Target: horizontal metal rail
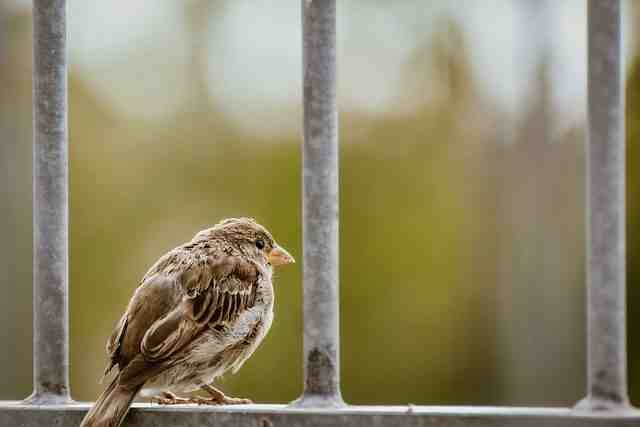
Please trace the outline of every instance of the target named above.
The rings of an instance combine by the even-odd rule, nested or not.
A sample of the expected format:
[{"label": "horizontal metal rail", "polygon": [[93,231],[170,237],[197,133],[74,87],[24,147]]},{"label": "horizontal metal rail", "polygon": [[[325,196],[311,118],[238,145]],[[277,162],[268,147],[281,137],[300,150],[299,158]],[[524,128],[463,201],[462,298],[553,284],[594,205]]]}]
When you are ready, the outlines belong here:
[{"label": "horizontal metal rail", "polygon": [[[539,408],[420,406],[350,406],[339,408],[294,408],[282,405],[252,405],[229,407],[164,407],[135,404],[122,427],[152,427],[165,426],[198,427],[213,425],[217,427],[248,427],[307,426],[384,427],[439,427],[443,426],[486,427],[615,427],[628,427],[640,425],[640,416],[635,412],[619,413],[615,419],[609,416],[576,412],[566,408]],[[3,402],[0,406],[0,426],[59,427],[77,427],[88,408],[88,404],[33,406]]]}]

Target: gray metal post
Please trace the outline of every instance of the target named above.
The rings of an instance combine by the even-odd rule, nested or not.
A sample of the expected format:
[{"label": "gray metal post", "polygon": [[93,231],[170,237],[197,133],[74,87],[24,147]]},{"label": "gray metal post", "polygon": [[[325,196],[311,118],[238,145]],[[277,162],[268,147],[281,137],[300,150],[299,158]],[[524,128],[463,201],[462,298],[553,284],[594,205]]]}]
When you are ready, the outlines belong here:
[{"label": "gray metal post", "polygon": [[303,221],[304,329],[304,355],[305,377],[303,396],[294,404],[302,406],[338,406],[343,405],[339,384],[339,281],[338,196],[338,139],[336,93],[336,0],[302,0],[303,40],[304,123],[303,162]]},{"label": "gray metal post", "polygon": [[578,409],[591,410],[612,410],[628,408],[626,354],[625,297],[625,188],[624,97],[621,18],[621,0],[588,0],[588,116],[589,128],[587,164],[588,176],[588,241],[587,277],[588,287],[587,320],[588,324],[588,384],[587,397],[578,404]]},{"label": "gray metal post", "polygon": [[34,132],[33,174],[34,202],[34,371],[34,391],[28,402],[36,404],[49,404],[70,402],[68,364],[68,170],[67,127],[66,0],[33,0],[33,53],[34,61],[33,84]]}]

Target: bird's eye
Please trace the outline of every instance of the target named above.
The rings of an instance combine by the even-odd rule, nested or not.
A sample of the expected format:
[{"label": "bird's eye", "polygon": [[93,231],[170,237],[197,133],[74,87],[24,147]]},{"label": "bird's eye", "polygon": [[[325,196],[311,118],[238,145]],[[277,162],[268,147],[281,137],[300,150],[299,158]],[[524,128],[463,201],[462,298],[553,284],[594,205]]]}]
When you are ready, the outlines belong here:
[{"label": "bird's eye", "polygon": [[265,245],[265,242],[261,239],[257,239],[255,243],[256,247],[261,250],[264,249]]}]

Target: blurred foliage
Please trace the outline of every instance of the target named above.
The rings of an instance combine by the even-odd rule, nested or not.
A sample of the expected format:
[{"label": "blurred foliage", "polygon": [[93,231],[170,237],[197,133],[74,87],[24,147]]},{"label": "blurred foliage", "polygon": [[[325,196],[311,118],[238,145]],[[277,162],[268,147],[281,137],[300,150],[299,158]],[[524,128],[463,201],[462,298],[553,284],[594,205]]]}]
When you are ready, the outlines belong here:
[{"label": "blurred foliage", "polygon": [[640,364],[636,362],[640,359],[640,342],[634,338],[640,334],[640,161],[640,57],[635,57],[628,76],[626,89],[627,105],[626,123],[627,141],[626,153],[627,157],[627,167],[626,172],[627,182],[627,282],[628,316],[627,320],[629,377],[631,396],[636,406],[640,403]]},{"label": "blurred foliage", "polygon": [[[341,115],[341,307],[343,395],[349,403],[491,404],[573,404],[584,391],[583,156],[584,129],[575,128],[558,135],[549,133],[555,117],[549,106],[548,66],[542,62],[522,117],[515,118],[500,110],[481,93],[471,71],[464,32],[450,22],[416,50],[406,70],[405,98],[425,88],[424,62],[436,64],[429,78],[446,82],[443,96],[401,114],[377,116],[346,110]],[[189,99],[184,110],[160,122],[124,117],[106,107],[77,69],[70,74],[70,148],[71,238],[70,257],[71,387],[76,400],[93,400],[102,387],[97,383],[105,363],[104,343],[142,275],[158,256],[226,216],[251,215],[269,227],[280,243],[301,259],[299,137],[250,135],[237,129],[205,97],[196,42]],[[0,353],[0,399],[20,399],[30,392],[31,348],[30,26],[28,15],[6,15],[5,64],[0,71],[0,98],[1,166],[9,175],[0,186],[7,195],[0,231],[6,243],[0,248],[4,269],[0,316],[6,351]],[[259,402],[293,401],[301,391],[301,263],[277,272],[276,320],[269,337],[238,374],[224,378],[220,385],[229,393],[248,396]],[[637,255],[640,237],[638,172],[629,164],[629,272],[630,338],[640,322]],[[636,62],[629,77],[629,162],[636,162],[640,121],[640,63]],[[632,397],[640,392],[640,368],[634,364],[640,345],[632,340],[630,346]],[[197,18],[202,2],[191,2],[188,16]],[[195,19],[194,34],[202,31],[202,20]]]}]

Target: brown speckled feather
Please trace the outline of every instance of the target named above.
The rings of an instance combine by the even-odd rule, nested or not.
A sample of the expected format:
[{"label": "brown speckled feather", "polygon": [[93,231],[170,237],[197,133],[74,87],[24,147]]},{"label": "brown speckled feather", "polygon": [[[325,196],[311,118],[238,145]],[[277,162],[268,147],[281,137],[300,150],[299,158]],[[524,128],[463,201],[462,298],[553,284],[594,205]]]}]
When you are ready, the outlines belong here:
[{"label": "brown speckled feather", "polygon": [[136,292],[107,345],[107,351],[111,361],[109,368],[117,365],[121,371],[140,353],[146,362],[154,362],[168,359],[190,342],[206,327],[213,327],[217,324],[229,321],[252,305],[247,302],[254,302],[258,272],[256,266],[239,256],[215,256],[210,247],[191,247],[186,249],[182,247],[173,250],[159,260],[144,277],[141,285]]}]

